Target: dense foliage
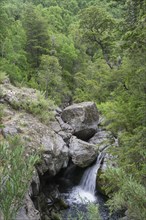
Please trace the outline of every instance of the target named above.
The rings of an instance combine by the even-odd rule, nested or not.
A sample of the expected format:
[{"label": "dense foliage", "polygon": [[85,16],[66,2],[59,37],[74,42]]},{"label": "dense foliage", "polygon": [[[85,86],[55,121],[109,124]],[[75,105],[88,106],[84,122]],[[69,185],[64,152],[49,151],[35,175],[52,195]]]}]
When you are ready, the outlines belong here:
[{"label": "dense foliage", "polygon": [[[146,40],[146,0],[83,0],[73,0],[69,1],[65,0],[3,0],[0,4],[0,70],[6,72],[9,76],[12,83],[36,88],[45,92],[45,96],[55,100],[57,104],[65,106],[73,101],[77,102],[91,100],[96,102],[100,110],[105,116],[107,129],[111,130],[115,136],[119,138],[119,147],[114,149],[113,154],[117,157],[118,172],[113,171],[115,175],[107,175],[108,181],[112,183],[115,176],[124,173],[125,182],[117,183],[117,187],[113,185],[113,189],[117,189],[116,194],[111,195],[111,203],[108,204],[115,210],[123,208],[128,209],[132,219],[142,219],[144,214],[143,208],[145,204],[145,200],[136,200],[136,205],[134,195],[139,193],[144,196],[146,183],[146,167],[145,163],[146,159],[145,139],[146,135],[146,87],[145,83],[146,79],[146,64],[145,60]],[[125,195],[128,189],[131,193],[128,199]]]},{"label": "dense foliage", "polygon": [[29,184],[30,181],[33,175],[34,170],[34,166],[39,159],[40,158],[36,155],[25,155],[25,150],[19,138],[16,136],[17,137],[10,138],[6,141],[1,142],[0,145],[0,183],[1,188],[0,193],[0,201],[1,199],[0,207],[0,211],[2,211],[3,217],[4,220],[8,220],[15,219],[18,211],[22,205],[23,200],[27,190],[28,190]]}]

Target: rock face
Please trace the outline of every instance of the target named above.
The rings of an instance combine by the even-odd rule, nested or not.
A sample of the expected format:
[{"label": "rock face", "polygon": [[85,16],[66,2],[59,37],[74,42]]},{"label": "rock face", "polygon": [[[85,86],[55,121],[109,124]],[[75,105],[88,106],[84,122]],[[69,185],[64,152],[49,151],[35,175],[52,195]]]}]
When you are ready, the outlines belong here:
[{"label": "rock face", "polygon": [[[36,208],[33,203],[34,199],[38,197],[40,190],[39,176],[43,175],[46,171],[51,177],[55,175],[59,172],[61,168],[67,166],[69,158],[69,151],[67,146],[60,134],[58,133],[62,131],[60,124],[56,121],[47,123],[47,125],[41,122],[38,117],[33,116],[28,110],[26,113],[27,106],[31,105],[32,102],[36,102],[39,107],[39,97],[37,91],[32,89],[26,88],[18,88],[11,85],[9,81],[7,81],[0,85],[0,102],[3,107],[3,115],[2,122],[3,126],[0,130],[0,136],[2,139],[8,136],[13,136],[18,135],[21,139],[25,148],[25,153],[28,157],[29,154],[38,153],[41,155],[41,161],[36,167],[35,175],[32,179],[30,188],[26,195],[24,199],[23,207],[19,211],[17,216],[17,220],[23,219],[27,220],[37,220],[41,219],[39,211]],[[48,103],[48,115],[49,113],[49,108],[51,108]],[[2,218],[1,213],[0,218]]]},{"label": "rock face", "polygon": [[17,214],[16,219],[17,220],[41,220],[40,214],[38,210],[36,210],[32,201],[29,195],[27,194],[25,197],[24,201],[23,205],[24,204],[22,208],[21,208]]},{"label": "rock face", "polygon": [[75,136],[72,136],[70,140],[69,149],[69,153],[72,159],[73,163],[80,167],[86,167],[90,165],[96,158],[97,157],[97,153],[98,149],[97,149],[96,145],[91,144],[76,138]]},{"label": "rock face", "polygon": [[92,144],[98,145],[97,146],[100,152],[101,151],[102,151],[106,149],[112,145],[114,141],[114,140],[110,132],[108,132],[105,130],[99,128],[97,131],[97,132],[91,139],[90,138],[88,142]]},{"label": "rock face", "polygon": [[[41,162],[36,167],[35,174],[32,179],[30,188],[25,197],[23,206],[18,213],[17,220],[23,219],[28,220],[41,220],[40,213],[36,210],[40,208],[36,205],[38,200],[36,199],[39,195],[41,187],[40,186],[40,176],[46,174],[50,176],[55,176],[62,168],[67,167],[70,156],[74,164],[80,167],[87,167],[96,159],[98,152],[98,147],[94,143],[92,138],[89,143],[84,141],[88,140],[96,133],[99,116],[96,106],[93,102],[86,102],[78,104],[75,104],[66,108],[62,111],[58,108],[56,111],[56,117],[53,122],[48,120],[48,123],[43,123],[40,119],[38,114],[34,116],[32,110],[31,112],[32,103],[35,103],[35,107],[41,107],[40,103],[38,99],[38,94],[36,90],[27,88],[18,88],[11,85],[9,81],[6,81],[2,84],[0,84],[0,102],[4,107],[4,115],[2,121],[3,125],[0,131],[0,138],[5,138],[10,135],[11,136],[18,135],[24,144],[25,149],[25,153],[28,157],[29,154],[38,153],[41,155]],[[48,102],[47,107],[47,114],[50,107]],[[54,112],[54,107],[50,110]]]},{"label": "rock face", "polygon": [[2,129],[2,133],[4,137],[8,136],[9,135],[19,135],[21,138],[25,143],[25,148],[26,148],[25,152],[28,154],[33,152],[41,152],[42,156],[42,161],[40,165],[38,167],[38,171],[42,174],[48,171],[51,175],[55,175],[60,169],[66,165],[67,167],[68,159],[69,159],[68,152],[68,148],[66,144],[63,140],[62,137],[55,133],[52,129],[45,125],[41,123],[38,119],[34,117],[30,114],[23,112],[18,112],[14,110],[10,107],[9,107],[5,109],[5,118],[7,119],[4,123],[4,128]]},{"label": "rock face", "polygon": [[69,124],[73,129],[74,130],[73,134],[78,137],[78,138],[83,140],[87,140],[93,136],[96,132],[97,130],[97,126],[99,118],[98,110],[97,109],[95,103],[91,102],[82,102],[84,103],[74,104],[65,108],[61,115],[61,117],[65,123]]}]

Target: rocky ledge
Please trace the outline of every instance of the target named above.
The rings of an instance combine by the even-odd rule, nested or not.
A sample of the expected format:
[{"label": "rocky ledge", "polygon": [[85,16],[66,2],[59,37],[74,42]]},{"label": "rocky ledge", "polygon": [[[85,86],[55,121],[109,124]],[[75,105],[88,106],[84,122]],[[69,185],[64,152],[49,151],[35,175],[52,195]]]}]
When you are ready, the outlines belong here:
[{"label": "rocky ledge", "polygon": [[[2,127],[0,130],[1,135],[0,136],[2,140],[9,135],[14,136],[18,134],[25,144],[25,151],[28,155],[36,152],[41,153],[42,158],[41,163],[36,165],[36,170],[29,189],[25,197],[23,206],[19,212],[16,220],[22,219],[37,220],[41,219],[40,213],[32,201],[32,198],[38,196],[40,192],[40,177],[46,173],[51,176],[55,176],[61,169],[67,167],[69,159],[71,159],[73,163],[80,167],[87,167],[96,159],[98,152],[105,149],[110,143],[106,144],[108,135],[98,130],[99,114],[94,102],[86,102],[69,106],[62,111],[61,109],[52,107],[51,104],[45,104],[45,114],[50,115],[50,112],[55,115],[49,120],[47,119],[47,123],[40,118],[39,112],[43,111],[43,106],[41,102],[39,92],[33,89],[27,88],[18,88],[10,84],[9,80],[5,80],[0,86],[0,103],[3,107]],[[37,111],[37,114],[33,115],[33,108],[35,108],[35,114]]]}]

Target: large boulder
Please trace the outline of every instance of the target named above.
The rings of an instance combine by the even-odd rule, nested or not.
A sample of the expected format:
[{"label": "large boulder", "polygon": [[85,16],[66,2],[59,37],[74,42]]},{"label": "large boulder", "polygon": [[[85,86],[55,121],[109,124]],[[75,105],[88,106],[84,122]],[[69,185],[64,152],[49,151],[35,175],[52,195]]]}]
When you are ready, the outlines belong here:
[{"label": "large boulder", "polygon": [[91,144],[76,138],[75,136],[72,136],[70,140],[69,149],[69,153],[72,159],[73,163],[80,167],[86,167],[88,166],[96,159],[98,150],[96,146],[96,145]]},{"label": "large boulder", "polygon": [[73,132],[75,136],[76,136],[80,139],[84,140],[88,140],[90,138],[95,134],[97,130],[97,126],[99,118],[99,116],[98,111],[94,102],[82,102],[84,103],[74,104],[64,109],[61,115],[62,118],[65,123],[69,124],[73,128],[74,132]]}]

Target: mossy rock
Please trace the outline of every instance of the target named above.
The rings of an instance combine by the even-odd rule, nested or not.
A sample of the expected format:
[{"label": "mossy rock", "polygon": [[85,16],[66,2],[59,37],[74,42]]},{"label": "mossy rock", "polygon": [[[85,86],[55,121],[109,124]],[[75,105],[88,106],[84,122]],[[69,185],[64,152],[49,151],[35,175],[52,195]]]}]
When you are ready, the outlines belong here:
[{"label": "mossy rock", "polygon": [[59,199],[58,204],[60,207],[60,209],[65,209],[69,208],[69,206],[63,199]]},{"label": "mossy rock", "polygon": [[54,220],[61,220],[61,218],[59,214],[55,212],[52,212],[51,215],[51,219]]}]

